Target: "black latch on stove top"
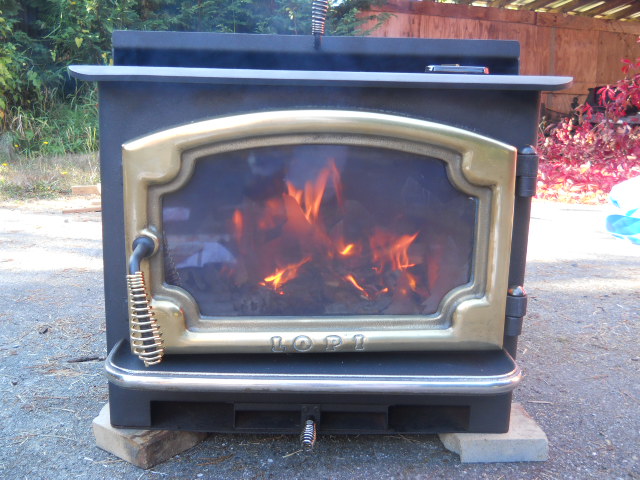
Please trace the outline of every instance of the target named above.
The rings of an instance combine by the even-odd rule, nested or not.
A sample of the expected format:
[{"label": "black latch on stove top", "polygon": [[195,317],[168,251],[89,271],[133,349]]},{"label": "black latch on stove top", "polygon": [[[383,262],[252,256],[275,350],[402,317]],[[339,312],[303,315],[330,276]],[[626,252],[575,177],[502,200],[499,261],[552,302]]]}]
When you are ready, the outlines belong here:
[{"label": "black latch on stove top", "polygon": [[485,66],[474,66],[455,64],[445,64],[443,65],[428,65],[425,70],[425,72],[430,73],[438,73],[461,74],[490,74],[489,68]]},{"label": "black latch on stove top", "polygon": [[538,165],[538,156],[533,147],[528,146],[521,149],[518,154],[516,172],[516,195],[523,197],[533,197],[536,192]]}]

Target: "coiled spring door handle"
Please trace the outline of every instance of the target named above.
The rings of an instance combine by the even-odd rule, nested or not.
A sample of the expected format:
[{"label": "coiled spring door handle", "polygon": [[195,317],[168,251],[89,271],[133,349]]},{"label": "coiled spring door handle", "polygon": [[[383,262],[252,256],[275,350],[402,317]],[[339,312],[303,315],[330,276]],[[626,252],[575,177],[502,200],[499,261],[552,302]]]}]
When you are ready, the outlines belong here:
[{"label": "coiled spring door handle", "polygon": [[132,352],[140,358],[147,367],[161,362],[164,354],[164,345],[158,323],[150,303],[143,272],[141,270],[141,261],[152,254],[155,249],[155,242],[148,236],[139,236],[133,243],[133,251],[129,261],[129,270],[126,280],[127,280],[129,307],[129,328],[131,348]]}]

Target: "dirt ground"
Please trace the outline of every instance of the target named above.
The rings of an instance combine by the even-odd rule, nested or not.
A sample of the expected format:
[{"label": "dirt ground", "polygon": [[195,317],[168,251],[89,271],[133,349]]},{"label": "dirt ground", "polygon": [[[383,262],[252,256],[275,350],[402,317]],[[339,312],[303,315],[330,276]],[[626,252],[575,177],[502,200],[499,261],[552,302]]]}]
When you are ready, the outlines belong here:
[{"label": "dirt ground", "polygon": [[603,231],[605,208],[534,202],[527,281],[530,302],[517,357],[526,377],[514,396],[539,423],[550,439],[550,460],[541,463],[461,464],[457,456],[445,450],[435,436],[370,436],[320,437],[313,455],[298,454],[298,438],[290,436],[215,435],[189,451],[145,472],[95,447],[90,424],[107,400],[106,382],[101,371],[105,355],[100,213],[62,214],[62,209],[89,205],[89,199],[75,198],[50,201],[0,203],[0,431],[0,478],[23,479],[349,479],[603,479],[640,480],[640,247],[612,238]]}]

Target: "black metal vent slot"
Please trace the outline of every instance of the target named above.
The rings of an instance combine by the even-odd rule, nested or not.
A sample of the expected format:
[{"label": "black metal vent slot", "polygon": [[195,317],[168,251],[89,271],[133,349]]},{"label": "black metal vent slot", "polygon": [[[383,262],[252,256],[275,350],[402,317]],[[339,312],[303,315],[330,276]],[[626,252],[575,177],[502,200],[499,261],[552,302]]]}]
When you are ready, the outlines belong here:
[{"label": "black metal vent slot", "polygon": [[429,431],[432,432],[463,432],[469,430],[469,426],[470,408],[465,406],[397,406],[389,408],[389,428],[395,431],[408,433]]}]

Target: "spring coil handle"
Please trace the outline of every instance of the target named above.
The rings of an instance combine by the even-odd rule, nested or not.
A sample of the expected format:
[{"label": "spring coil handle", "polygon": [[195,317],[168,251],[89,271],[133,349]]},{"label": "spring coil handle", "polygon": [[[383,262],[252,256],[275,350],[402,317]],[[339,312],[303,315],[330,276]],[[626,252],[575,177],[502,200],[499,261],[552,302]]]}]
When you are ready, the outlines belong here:
[{"label": "spring coil handle", "polygon": [[329,0],[313,0],[312,7],[312,33],[314,36],[314,44],[316,49],[320,49],[321,36],[325,34],[325,27],[327,14],[329,6]]},{"label": "spring coil handle", "polygon": [[160,363],[164,354],[164,344],[157,320],[150,304],[143,273],[138,271],[127,276],[127,283],[129,295],[130,315],[130,339],[132,352],[140,358],[146,367]]},{"label": "spring coil handle", "polygon": [[312,7],[312,34],[317,35],[325,35],[325,25],[329,4],[328,0],[313,0]]},{"label": "spring coil handle", "polygon": [[301,433],[300,438],[301,443],[303,451],[311,451],[316,443],[317,433],[317,427],[315,421],[311,419],[307,419],[305,423],[303,430]]}]

